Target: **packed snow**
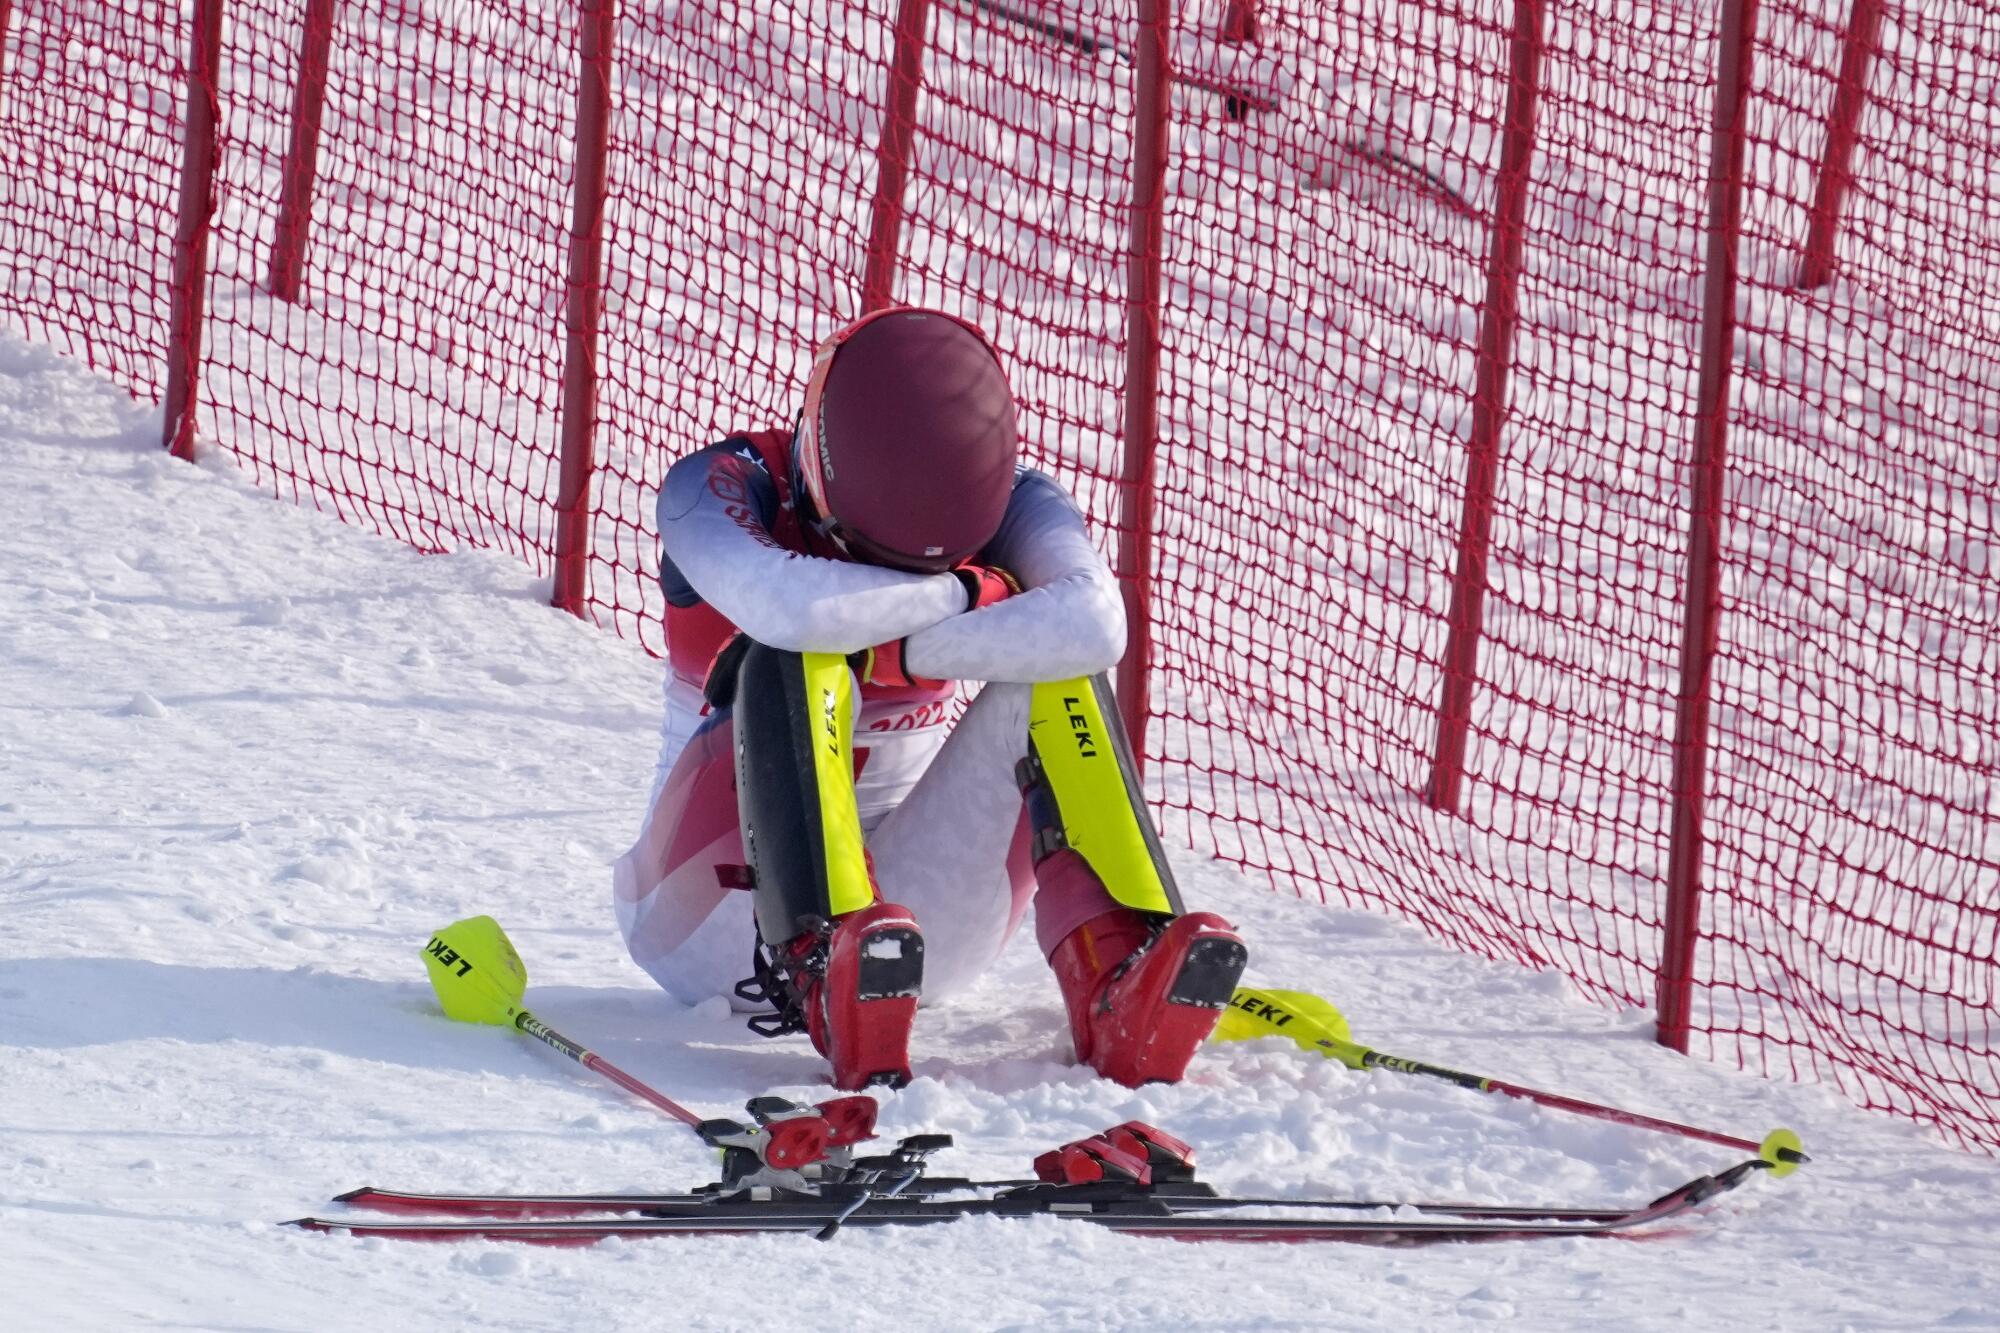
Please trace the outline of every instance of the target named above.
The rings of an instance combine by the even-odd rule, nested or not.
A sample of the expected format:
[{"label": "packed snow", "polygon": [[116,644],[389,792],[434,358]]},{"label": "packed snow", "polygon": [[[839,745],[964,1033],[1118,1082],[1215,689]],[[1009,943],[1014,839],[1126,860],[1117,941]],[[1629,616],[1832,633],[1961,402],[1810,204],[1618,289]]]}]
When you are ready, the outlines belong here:
[{"label": "packed snow", "polygon": [[[319,514],[269,502],[227,461],[189,467],[158,452],[158,415],[51,353],[6,337],[0,346],[0,1048],[0,1284],[9,1328],[316,1328],[494,1324],[519,1329],[1343,1327],[1877,1328],[2000,1327],[2000,1164],[1950,1149],[1912,1124],[1851,1109],[1831,1089],[1775,1083],[1678,1057],[1652,1044],[1649,1015],[1591,1004],[1559,977],[1453,955],[1403,925],[1277,895],[1190,856],[1176,863],[1190,900],[1237,919],[1254,947],[1251,980],[1326,994],[1373,1046],[1756,1137],[1780,1123],[1800,1130],[1816,1162],[1785,1182],[1761,1179],[1659,1238],[1423,1248],[1188,1245],[1112,1236],[1053,1221],[969,1222],[912,1233],[607,1243],[587,1250],[357,1241],[281,1227],[357,1184],[436,1189],[670,1190],[711,1178],[714,1157],[682,1127],[520,1036],[450,1023],[437,1011],[418,956],[433,927],[481,911],[502,920],[530,966],[530,1003],[546,1020],[704,1114],[730,1114],[755,1094],[824,1095],[823,1066],[802,1039],[759,1040],[717,1002],[681,1008],[624,958],[608,899],[608,865],[632,836],[654,755],[659,666],[641,650],[549,609],[544,584],[499,553],[426,555]],[[1056,990],[1025,931],[991,976],[960,1001],[919,1016],[913,1085],[881,1096],[885,1134],[948,1131],[960,1144],[945,1161],[975,1174],[1016,1175],[1042,1149],[1133,1116],[1196,1143],[1205,1177],[1232,1191],[1592,1204],[1638,1201],[1732,1160],[1731,1152],[1384,1073],[1360,1075],[1276,1041],[1205,1050],[1184,1085],[1126,1091],[1071,1065]]]}]

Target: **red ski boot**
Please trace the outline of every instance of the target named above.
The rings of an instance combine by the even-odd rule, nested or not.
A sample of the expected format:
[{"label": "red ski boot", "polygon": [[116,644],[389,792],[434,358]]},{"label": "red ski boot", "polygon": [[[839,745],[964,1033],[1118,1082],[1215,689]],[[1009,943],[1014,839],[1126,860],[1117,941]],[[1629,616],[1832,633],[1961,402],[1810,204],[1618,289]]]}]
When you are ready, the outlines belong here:
[{"label": "red ski boot", "polygon": [[1214,914],[1196,912],[1165,920],[1121,907],[1088,920],[1064,937],[1049,957],[1066,1002],[1079,1060],[1124,1086],[1179,1081],[1198,1046],[1210,1035],[1247,962],[1247,950],[1229,922]]},{"label": "red ski boot", "polygon": [[834,1087],[851,1091],[877,1084],[899,1087],[909,1082],[908,1039],[922,983],[923,945],[920,929],[907,908],[880,901],[839,918],[831,927],[797,936],[777,953],[774,965],[789,1003],[782,1005],[777,1025],[758,1031],[796,1031],[801,1021],[814,1045],[832,1064]]}]

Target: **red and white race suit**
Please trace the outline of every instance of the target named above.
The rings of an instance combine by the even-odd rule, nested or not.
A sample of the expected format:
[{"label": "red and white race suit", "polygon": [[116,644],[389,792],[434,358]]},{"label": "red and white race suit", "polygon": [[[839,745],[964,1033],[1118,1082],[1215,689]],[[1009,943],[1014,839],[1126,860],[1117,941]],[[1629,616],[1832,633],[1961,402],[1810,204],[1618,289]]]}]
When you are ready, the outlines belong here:
[{"label": "red and white race suit", "polygon": [[749,893],[731,891],[744,856],[737,824],[727,710],[705,714],[700,685],[714,653],[736,629],[776,649],[844,654],[902,639],[909,673],[947,682],[942,688],[887,690],[863,684],[855,731],[857,803],[882,897],[912,909],[926,932],[926,999],[947,995],[986,967],[1021,920],[1033,892],[1013,766],[1027,752],[1028,685],[1104,672],[1123,654],[1125,625],[1117,586],[1069,495],[1042,472],[1020,469],[1000,529],[975,560],[1009,569],[1023,590],[1004,601],[968,613],[964,584],[951,574],[921,575],[839,559],[804,529],[792,504],[790,435],[769,432],[734,437],[684,458],[669,469],[658,502],[670,644],[661,750],[641,837],[614,868],[614,900],[631,956],[664,987],[688,1004],[722,993],[749,974],[753,938]]}]

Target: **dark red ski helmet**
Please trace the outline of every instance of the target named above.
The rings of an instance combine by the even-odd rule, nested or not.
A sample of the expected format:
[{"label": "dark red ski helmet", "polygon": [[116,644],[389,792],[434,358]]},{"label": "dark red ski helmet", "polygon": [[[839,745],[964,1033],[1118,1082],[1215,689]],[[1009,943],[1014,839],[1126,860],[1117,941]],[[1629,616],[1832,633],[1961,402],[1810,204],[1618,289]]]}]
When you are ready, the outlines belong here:
[{"label": "dark red ski helmet", "polygon": [[898,306],[870,314],[840,330],[818,348],[809,379],[799,433],[799,470],[822,532],[854,557],[922,573],[951,569],[985,545],[998,529],[1011,493],[1019,448],[1015,402],[995,350],[977,327],[942,312]]}]

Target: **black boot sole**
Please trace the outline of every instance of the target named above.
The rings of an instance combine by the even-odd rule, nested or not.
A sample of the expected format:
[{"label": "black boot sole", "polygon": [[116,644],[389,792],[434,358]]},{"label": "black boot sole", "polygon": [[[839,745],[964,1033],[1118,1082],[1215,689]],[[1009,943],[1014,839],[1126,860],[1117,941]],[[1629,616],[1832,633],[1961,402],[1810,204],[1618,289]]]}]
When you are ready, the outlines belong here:
[{"label": "black boot sole", "polygon": [[[912,997],[920,995],[923,969],[923,940],[919,931],[905,927],[891,927],[870,933],[861,946],[862,956],[858,965],[856,996],[862,1002],[882,999]],[[880,946],[893,942],[899,946],[892,955]]]},{"label": "black boot sole", "polygon": [[1197,941],[1189,948],[1182,966],[1168,993],[1168,1003],[1220,1010],[1228,1003],[1247,964],[1247,948],[1240,940],[1225,938],[1206,938]]}]

